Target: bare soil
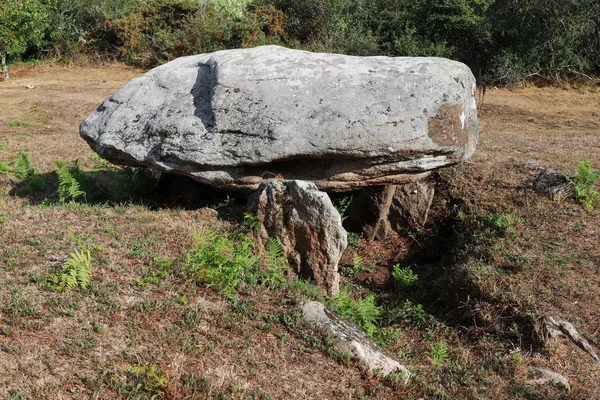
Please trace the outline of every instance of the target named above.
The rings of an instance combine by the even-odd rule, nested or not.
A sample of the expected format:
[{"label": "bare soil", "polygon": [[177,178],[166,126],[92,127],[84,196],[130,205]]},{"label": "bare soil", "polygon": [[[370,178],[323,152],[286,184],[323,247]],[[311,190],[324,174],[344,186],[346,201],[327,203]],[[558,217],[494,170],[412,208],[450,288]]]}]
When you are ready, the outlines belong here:
[{"label": "bare soil", "polygon": [[[234,296],[224,296],[189,279],[185,265],[185,254],[194,244],[190,233],[212,228],[232,229],[235,224],[225,211],[218,216],[208,209],[183,209],[141,199],[123,203],[65,204],[40,202],[55,189],[54,162],[78,160],[88,168],[95,162],[91,150],[78,134],[78,124],[109,95],[142,71],[119,65],[89,66],[46,65],[11,69],[11,80],[0,83],[0,144],[0,161],[8,163],[20,152],[28,153],[35,169],[50,183],[46,192],[18,195],[19,178],[0,173],[0,396],[7,398],[190,398],[378,398],[470,398],[593,399],[600,393],[600,369],[586,353],[567,340],[543,342],[540,319],[547,315],[569,320],[600,353],[600,211],[585,211],[574,199],[557,203],[535,194],[530,187],[538,172],[524,163],[535,160],[553,169],[574,174],[579,160],[589,160],[597,169],[600,165],[600,89],[596,87],[566,88],[489,89],[479,104],[481,138],[476,153],[464,164],[439,172],[438,193],[428,226],[384,243],[368,243],[361,239],[348,250],[347,259],[357,252],[372,269],[346,275],[344,282],[358,292],[373,292],[391,314],[395,304],[423,304],[422,312],[408,305],[385,327],[397,329],[384,349],[416,373],[410,386],[368,375],[360,366],[333,351],[326,337],[303,325],[297,316],[304,296],[301,289],[268,290],[260,287],[242,287]],[[94,256],[94,277],[89,289],[65,293],[49,290],[45,282],[80,245],[98,248]],[[570,393],[550,385],[527,385],[527,366],[546,367],[566,376],[572,387]],[[415,289],[397,288],[391,284],[390,271],[393,264],[412,267],[420,279]],[[167,276],[144,287],[136,283],[159,265],[161,259],[170,265]],[[434,362],[431,346],[442,340],[449,354],[441,363]],[[497,222],[508,216],[508,229]]]}]

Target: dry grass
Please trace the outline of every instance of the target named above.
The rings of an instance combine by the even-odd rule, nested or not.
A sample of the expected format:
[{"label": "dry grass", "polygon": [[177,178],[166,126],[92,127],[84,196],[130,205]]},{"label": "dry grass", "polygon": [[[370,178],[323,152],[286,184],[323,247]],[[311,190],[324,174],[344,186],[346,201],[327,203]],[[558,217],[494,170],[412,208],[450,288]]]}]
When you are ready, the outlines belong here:
[{"label": "dry grass", "polygon": [[[600,346],[600,212],[587,212],[574,202],[556,204],[531,192],[530,185],[536,172],[521,165],[525,161],[539,161],[554,169],[574,173],[578,160],[588,159],[600,167],[600,95],[596,89],[560,89],[488,90],[481,114],[481,142],[471,160],[456,168],[440,172],[440,189],[429,225],[422,231],[386,243],[370,244],[361,239],[345,258],[350,265],[355,250],[375,272],[362,272],[344,279],[359,285],[355,292],[375,292],[384,309],[385,349],[417,373],[409,388],[361,373],[359,366],[332,351],[326,338],[299,322],[300,289],[291,287],[276,290],[246,285],[229,299],[193,282],[186,273],[185,254],[193,244],[190,232],[219,227],[231,230],[233,224],[206,210],[171,209],[156,201],[149,207],[139,200],[122,204],[39,204],[43,197],[52,195],[53,162],[78,159],[90,166],[91,149],[78,137],[78,125],[104,98],[141,71],[115,65],[100,67],[65,67],[48,65],[11,71],[11,81],[0,83],[0,96],[4,99],[0,116],[0,142],[9,141],[0,152],[0,160],[11,160],[20,151],[28,152],[36,169],[51,183],[48,191],[21,197],[13,194],[19,180],[0,173],[0,370],[0,396],[30,398],[142,398],[157,394],[164,398],[366,398],[594,398],[600,390],[599,370],[585,353],[565,340],[542,346],[536,331],[538,318],[548,315],[570,320],[597,350]],[[58,269],[78,246],[99,247],[94,254],[94,276],[90,289],[63,293],[48,290],[44,277]],[[527,365],[547,367],[567,376],[573,388],[569,394],[553,387],[525,386]],[[414,288],[392,288],[388,272],[394,263],[411,266],[420,279]],[[167,276],[143,287],[134,282],[166,264]],[[446,342],[449,360],[434,366],[432,343]],[[511,215],[514,232],[491,229],[490,222]]]}]

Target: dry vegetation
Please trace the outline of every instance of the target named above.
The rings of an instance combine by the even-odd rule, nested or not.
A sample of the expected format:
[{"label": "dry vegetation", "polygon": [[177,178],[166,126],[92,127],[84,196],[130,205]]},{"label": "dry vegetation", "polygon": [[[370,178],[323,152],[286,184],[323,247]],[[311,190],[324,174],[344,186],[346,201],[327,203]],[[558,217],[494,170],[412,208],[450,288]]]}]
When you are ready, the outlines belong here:
[{"label": "dry vegetation", "polygon": [[[567,340],[543,344],[538,320],[545,315],[568,319],[596,350],[600,350],[600,212],[587,212],[573,200],[558,204],[534,194],[530,187],[536,172],[522,163],[536,160],[556,170],[574,173],[578,160],[589,159],[595,167],[600,166],[600,93],[596,88],[488,90],[480,111],[481,139],[477,152],[468,162],[439,173],[439,192],[428,226],[384,243],[370,244],[360,239],[348,250],[344,281],[351,293],[373,293],[382,310],[376,337],[392,355],[415,371],[415,379],[406,388],[397,380],[380,380],[361,371],[360,366],[331,348],[328,338],[306,327],[298,318],[302,300],[320,295],[298,280],[271,289],[257,284],[242,284],[232,296],[223,295],[190,279],[185,256],[194,245],[191,233],[220,228],[230,232],[238,227],[244,202],[233,202],[219,209],[220,216],[207,209],[174,208],[156,196],[132,195],[118,201],[103,195],[62,205],[57,199],[54,161],[78,161],[100,184],[120,174],[109,175],[78,135],[78,123],[106,97],[141,71],[114,65],[99,67],[65,67],[50,65],[12,71],[13,80],[1,83],[0,142],[8,142],[0,151],[0,161],[11,162],[20,151],[28,153],[36,170],[47,183],[46,189],[24,193],[20,179],[0,172],[0,394],[6,398],[312,398],[467,398],[592,399],[600,390],[600,370],[585,353]],[[59,292],[48,286],[47,276],[58,273],[70,254],[81,247],[91,249],[93,276],[87,288]],[[528,365],[547,367],[567,376],[573,389],[569,392],[550,386],[525,385]],[[419,279],[411,286],[393,285],[390,275],[394,264],[412,269]],[[357,267],[353,253],[362,256],[362,268]]]}]

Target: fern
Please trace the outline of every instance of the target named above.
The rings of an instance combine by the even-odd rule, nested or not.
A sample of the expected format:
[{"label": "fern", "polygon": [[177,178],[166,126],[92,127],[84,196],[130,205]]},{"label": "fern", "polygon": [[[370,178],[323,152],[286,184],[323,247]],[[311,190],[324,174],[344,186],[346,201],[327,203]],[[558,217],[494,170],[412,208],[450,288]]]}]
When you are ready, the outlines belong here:
[{"label": "fern", "polygon": [[224,234],[211,230],[206,230],[204,235],[196,234],[197,247],[188,253],[187,262],[189,270],[194,279],[216,289],[225,294],[231,294],[242,279],[246,270],[255,265],[258,260],[252,253],[252,241],[244,235],[234,242]]},{"label": "fern", "polygon": [[12,172],[11,168],[5,163],[0,161],[0,173],[8,174]]},{"label": "fern", "polygon": [[47,186],[45,179],[41,175],[37,174],[27,153],[19,152],[12,164],[12,169],[5,164],[0,163],[0,171],[7,173],[11,173],[23,181],[17,192],[20,195],[26,195],[30,193],[45,190]]},{"label": "fern", "polygon": [[354,300],[350,295],[347,287],[345,287],[341,290],[331,298],[330,303],[331,308],[339,315],[343,318],[352,319],[353,315],[354,305]]},{"label": "fern", "polygon": [[28,154],[27,153],[19,152],[16,157],[12,164],[13,166],[12,172],[18,178],[22,180],[27,180],[35,175],[35,171],[32,164]]},{"label": "fern", "polygon": [[579,162],[577,167],[578,173],[574,180],[570,180],[574,187],[576,199],[582,204],[585,210],[591,211],[595,202],[599,199],[599,195],[595,188],[596,183],[600,178],[597,172],[592,167],[590,160],[584,160]]},{"label": "fern", "polygon": [[366,334],[372,337],[377,329],[375,324],[379,319],[381,312],[380,307],[376,306],[374,302],[374,295],[368,295],[357,302],[354,309],[354,317],[360,327],[364,330]]},{"label": "fern", "polygon": [[75,178],[70,170],[63,169],[63,163],[55,162],[55,171],[58,177],[58,191],[59,201],[63,204],[70,200],[70,202],[75,202],[78,198],[82,197],[86,198],[86,193],[82,190],[81,190],[79,182]]},{"label": "fern", "polygon": [[374,301],[375,299],[373,295],[369,295],[356,301],[350,295],[346,287],[332,297],[330,302],[331,308],[339,315],[344,318],[354,321],[368,336],[373,337],[377,331],[376,323],[379,319],[381,314],[381,308],[375,305]]},{"label": "fern", "polygon": [[409,287],[414,285],[418,280],[418,275],[414,273],[410,267],[400,268],[399,264],[394,264],[392,274],[394,281],[400,284],[405,287]]},{"label": "fern", "polygon": [[448,354],[445,342],[442,339],[438,342],[430,345],[430,350],[425,353],[430,356],[432,360],[432,365],[437,366],[449,361],[450,358]]},{"label": "fern", "polygon": [[283,252],[282,245],[277,241],[271,238],[269,238],[266,243],[265,268],[261,275],[262,282],[268,286],[274,286],[283,283],[285,280],[285,275],[288,268],[288,264]]},{"label": "fern", "polygon": [[76,250],[69,255],[69,257],[62,267],[61,270],[47,277],[47,281],[50,287],[55,290],[68,292],[77,288],[86,289],[93,275],[92,265],[92,257],[90,249],[83,250]]}]

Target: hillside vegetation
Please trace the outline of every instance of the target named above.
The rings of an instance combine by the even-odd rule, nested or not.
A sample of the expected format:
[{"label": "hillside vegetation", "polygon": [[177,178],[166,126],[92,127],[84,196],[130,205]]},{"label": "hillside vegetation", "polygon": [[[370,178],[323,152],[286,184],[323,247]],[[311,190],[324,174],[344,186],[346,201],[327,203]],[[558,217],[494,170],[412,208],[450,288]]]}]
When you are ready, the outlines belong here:
[{"label": "hillside vegetation", "polygon": [[0,8],[0,43],[7,46],[9,61],[49,58],[79,61],[115,59],[140,67],[149,68],[181,56],[231,48],[276,44],[316,51],[337,52],[356,55],[422,56],[443,56],[463,61],[474,71],[475,75],[490,83],[506,85],[528,80],[557,83],[566,77],[586,79],[600,72],[600,3],[594,0],[252,0],[21,0],[2,0],[0,4],[20,4],[21,11],[10,11],[11,7]]}]

